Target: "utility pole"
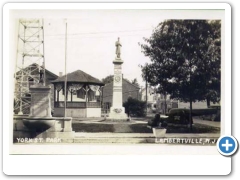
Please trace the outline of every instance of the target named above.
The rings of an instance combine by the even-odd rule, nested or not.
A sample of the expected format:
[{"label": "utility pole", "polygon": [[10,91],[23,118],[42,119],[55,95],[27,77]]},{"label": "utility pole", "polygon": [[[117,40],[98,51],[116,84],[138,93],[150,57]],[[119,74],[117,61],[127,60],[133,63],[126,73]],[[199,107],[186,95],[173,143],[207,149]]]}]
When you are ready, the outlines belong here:
[{"label": "utility pole", "polygon": [[167,101],[166,103],[167,96],[166,91],[164,95],[165,105],[165,116],[167,112]]},{"label": "utility pole", "polygon": [[[148,66],[147,68],[148,64],[146,62],[145,76],[146,84],[145,85],[145,89],[146,93],[145,91],[146,100],[145,98],[146,104],[146,117],[147,115],[147,107],[148,95],[147,91],[148,87]],[[139,64],[138,66],[142,68],[143,68],[143,66]]]},{"label": "utility pole", "polygon": [[148,73],[147,64],[146,67],[145,77],[146,81],[146,117],[147,115],[148,111],[147,113],[148,107],[148,102],[147,104],[148,100],[148,93],[147,92],[148,86],[147,81],[148,83]]},{"label": "utility pole", "polygon": [[65,75],[64,90],[64,98],[65,96],[64,105],[64,117],[66,117],[66,112],[67,98],[67,20],[65,19],[66,24],[65,37]]}]

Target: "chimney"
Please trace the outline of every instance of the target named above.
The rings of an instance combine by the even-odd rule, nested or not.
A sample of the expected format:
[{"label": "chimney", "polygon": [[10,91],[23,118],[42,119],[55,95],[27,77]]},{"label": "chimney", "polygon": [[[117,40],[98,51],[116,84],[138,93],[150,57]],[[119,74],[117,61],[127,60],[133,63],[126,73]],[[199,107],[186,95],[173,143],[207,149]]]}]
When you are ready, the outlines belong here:
[{"label": "chimney", "polygon": [[63,76],[63,72],[59,72],[59,77],[62,77]]}]

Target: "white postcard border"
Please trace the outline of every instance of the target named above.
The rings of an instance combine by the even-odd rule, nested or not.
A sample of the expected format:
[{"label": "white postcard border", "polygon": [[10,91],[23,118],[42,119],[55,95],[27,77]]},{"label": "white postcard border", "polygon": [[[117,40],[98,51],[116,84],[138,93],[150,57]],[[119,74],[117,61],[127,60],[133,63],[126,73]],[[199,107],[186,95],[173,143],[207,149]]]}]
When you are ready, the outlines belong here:
[{"label": "white postcard border", "polygon": [[[4,104],[3,109],[3,155],[4,165],[3,169],[6,174],[67,174],[71,175],[78,174],[120,174],[120,169],[122,174],[148,174],[150,175],[159,174],[228,174],[231,170],[231,158],[226,158],[222,156],[217,152],[217,148],[213,146],[208,147],[178,146],[178,148],[173,148],[168,146],[150,145],[81,145],[12,145],[11,140],[12,130],[12,123],[8,121],[12,118],[9,112],[12,108],[13,88],[8,78],[13,76],[11,65],[8,61],[4,61],[10,59],[8,52],[10,52],[9,39],[9,10],[12,9],[48,9],[137,9],[155,9],[159,6],[159,9],[225,9],[225,51],[222,56],[225,63],[222,69],[222,74],[224,74],[222,86],[222,117],[228,117],[227,121],[222,121],[221,128],[222,126],[221,134],[231,135],[231,6],[225,3],[196,3],[192,4],[176,3],[172,4],[144,3],[99,3],[72,4],[60,3],[56,4],[50,3],[44,4],[34,3],[30,4],[18,3],[4,5],[3,10],[3,77],[3,100]],[[36,155],[9,155],[10,149],[12,153],[17,150],[21,153],[27,154],[33,152],[39,153],[45,151],[49,154],[131,154],[131,156],[113,155],[109,156],[97,155],[92,156],[86,155],[46,155],[42,156]],[[223,167],[211,168],[220,163]],[[131,170],[133,165],[138,171]],[[79,162],[79,167],[76,166],[75,161]],[[142,168],[147,164],[150,168]],[[170,153],[171,155],[165,155],[166,152]],[[157,156],[149,155],[150,154],[158,154]],[[179,164],[184,162],[185,166]],[[40,162],[35,164],[30,162]],[[203,168],[202,163],[206,163]],[[40,164],[45,164],[44,168]],[[225,62],[224,58],[229,60]],[[141,154],[135,156],[132,154]],[[51,167],[54,163],[54,168]],[[191,165],[194,164],[194,169]],[[185,165],[190,165],[186,168]],[[39,168],[42,168],[40,173]]]}]

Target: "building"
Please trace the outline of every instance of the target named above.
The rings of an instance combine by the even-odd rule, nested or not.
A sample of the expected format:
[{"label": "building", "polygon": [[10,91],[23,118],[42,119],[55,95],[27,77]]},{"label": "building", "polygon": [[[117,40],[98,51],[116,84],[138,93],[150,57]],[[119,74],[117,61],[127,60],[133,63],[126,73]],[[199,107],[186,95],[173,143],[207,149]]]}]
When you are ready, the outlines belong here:
[{"label": "building", "polygon": [[100,99],[102,86],[105,85],[101,81],[94,77],[80,70],[78,70],[67,74],[67,80],[66,103],[66,115],[65,112],[65,83],[66,75],[60,77],[52,82],[54,86],[54,116],[59,117],[63,117],[63,116],[79,118],[82,117],[101,117],[101,104]]},{"label": "building", "polygon": [[[21,72],[15,72],[19,75],[15,77],[22,78],[22,88],[22,90],[20,84],[16,83],[15,86],[15,92],[20,91],[24,92],[22,95],[22,101],[26,102],[25,103],[25,106],[22,108],[23,114],[29,114],[30,112],[30,107],[31,95],[29,92],[29,87],[34,84],[39,83],[40,75],[40,70],[42,67],[35,63],[34,63],[24,68],[24,72],[28,72],[22,77],[21,74]],[[47,86],[51,86],[51,106],[53,110],[54,105],[53,96],[54,93],[53,88],[53,84],[50,82],[57,79],[58,77],[57,75],[46,69],[45,70],[45,85]],[[18,114],[19,110],[19,105],[15,105],[14,109],[14,113],[17,114]]]},{"label": "building", "polygon": [[171,100],[170,95],[168,95],[160,94],[160,96],[156,102],[156,111],[162,114],[167,114],[165,113],[169,112],[170,109],[175,108],[179,108],[179,104],[178,100],[172,99]]},{"label": "building", "polygon": [[141,99],[142,101],[146,101],[146,97],[147,99],[147,103],[150,104],[151,104],[157,101],[157,100],[160,95],[155,92],[155,89],[149,86],[147,88],[147,97],[146,94],[146,88],[144,88],[140,91],[141,93]]},{"label": "building", "polygon": [[[192,108],[195,109],[202,109],[209,108],[207,106],[207,102],[205,101],[195,101],[197,102],[192,102]],[[184,108],[189,109],[190,107],[190,102],[183,102],[179,101],[179,105],[178,108]]]},{"label": "building", "polygon": [[141,91],[141,99],[142,101],[146,101],[146,96],[147,98],[147,103],[148,107],[147,109],[148,113],[153,113],[160,112],[161,114],[165,114],[172,108],[178,108],[178,101],[176,100],[170,99],[170,95],[166,95],[166,96],[163,94],[156,93],[156,89],[153,88],[149,86],[147,88],[147,97],[146,94],[146,88],[143,88]]},{"label": "building", "polygon": [[156,93],[155,89],[149,86],[148,85],[147,89],[145,88],[141,89],[140,93],[141,93],[140,99],[145,102],[147,101],[147,112],[150,113],[155,113],[156,111],[156,103],[158,99],[160,96],[160,95]]},{"label": "building", "polygon": [[[137,86],[133,84],[127,80],[123,78],[122,84],[123,102],[123,103],[127,101],[129,97],[131,97],[135,99],[140,99],[140,95],[139,90],[141,89]],[[112,106],[113,90],[113,82],[107,84],[103,87],[102,92],[103,96],[102,97],[102,107],[103,113],[108,113],[111,106]]]},{"label": "building", "polygon": [[[159,112],[162,114],[166,114],[170,109],[175,108],[184,108],[189,109],[190,107],[190,102],[184,102],[170,98],[170,95],[159,94],[155,93],[155,89],[151,87],[148,87],[147,90],[147,94],[148,112],[151,113]],[[192,102],[192,108],[195,109],[203,109],[208,108],[207,106],[207,102],[205,101],[195,101],[197,102]],[[146,101],[146,88],[144,88],[140,91],[141,93],[141,99],[142,101]],[[211,102],[211,105],[216,105]],[[219,105],[218,103],[217,106]]]}]

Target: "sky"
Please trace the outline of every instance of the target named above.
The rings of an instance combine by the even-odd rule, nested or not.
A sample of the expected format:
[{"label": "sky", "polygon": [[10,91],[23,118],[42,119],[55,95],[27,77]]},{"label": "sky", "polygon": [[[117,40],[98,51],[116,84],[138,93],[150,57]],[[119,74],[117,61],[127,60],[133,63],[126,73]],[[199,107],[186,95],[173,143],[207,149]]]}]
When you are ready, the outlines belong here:
[{"label": "sky", "polygon": [[[14,40],[14,47],[16,47],[18,30],[18,18],[37,18],[41,17],[44,21],[44,52],[46,68],[59,76],[59,72],[65,72],[65,44],[66,22],[67,24],[67,73],[69,73],[77,70],[81,70],[101,80],[103,78],[109,75],[112,75],[114,66],[112,62],[115,58],[115,43],[119,36],[122,46],[121,51],[121,57],[124,62],[122,66],[122,71],[124,78],[132,80],[136,77],[141,87],[142,86],[146,85],[141,76],[141,70],[140,66],[150,62],[149,58],[144,56],[138,43],[144,43],[143,37],[149,38],[151,35],[153,30],[158,24],[166,19],[176,19],[184,17],[194,17],[189,15],[193,14],[196,16],[204,16],[204,14],[200,14],[201,11],[159,10],[33,10],[17,10],[12,13],[12,22]],[[211,15],[215,15],[211,11]]]},{"label": "sky", "polygon": [[[122,66],[122,72],[124,77],[130,80],[137,78],[138,82],[142,84],[141,71],[139,65],[143,65],[150,60],[144,56],[138,43],[143,43],[143,37],[150,37],[153,28],[163,19],[154,17],[152,12],[148,17],[147,13],[140,13],[136,11],[88,11],[86,12],[82,12],[80,16],[75,19],[67,19],[67,71],[71,72],[79,69],[97,78],[101,79],[109,75],[113,74],[113,61],[115,57],[115,43],[119,37],[122,44],[121,53],[121,57],[124,62]],[[59,70],[64,72],[65,25],[64,20],[60,19],[57,20],[53,19],[45,19],[45,42],[46,68],[58,74]],[[59,62],[59,67],[53,66],[52,60]]]}]

